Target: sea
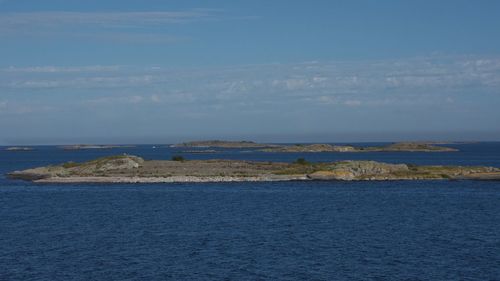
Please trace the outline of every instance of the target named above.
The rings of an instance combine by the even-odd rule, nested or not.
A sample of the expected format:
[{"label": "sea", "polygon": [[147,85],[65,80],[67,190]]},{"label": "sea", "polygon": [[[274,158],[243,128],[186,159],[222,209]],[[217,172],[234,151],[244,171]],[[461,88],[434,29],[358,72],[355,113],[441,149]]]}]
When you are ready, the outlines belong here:
[{"label": "sea", "polygon": [[175,155],[181,155],[186,159],[237,159],[290,162],[302,157],[309,161],[372,160],[387,162],[438,165],[480,165],[500,167],[500,142],[449,144],[460,152],[430,153],[400,152],[338,153],[266,153],[253,150],[223,149],[215,153],[184,152],[182,148],[172,148],[166,145],[141,145],[131,148],[79,150],[64,150],[55,146],[36,146],[34,151],[6,151],[0,146],[0,280],[334,280],[500,280],[500,181],[484,181],[299,182],[136,184],[39,184],[7,179],[5,173],[18,170],[70,161],[84,161],[104,156],[126,154],[137,155],[147,159],[169,159]]}]

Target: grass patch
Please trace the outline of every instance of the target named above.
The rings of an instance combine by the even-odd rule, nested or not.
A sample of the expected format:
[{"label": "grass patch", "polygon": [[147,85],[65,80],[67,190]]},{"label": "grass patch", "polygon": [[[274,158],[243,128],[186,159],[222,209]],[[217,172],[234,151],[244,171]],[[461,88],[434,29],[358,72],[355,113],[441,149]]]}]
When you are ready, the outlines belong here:
[{"label": "grass patch", "polygon": [[69,161],[71,162],[67,162],[63,164],[62,163],[62,167],[67,169],[81,166],[81,164],[79,163],[75,163],[77,162]]},{"label": "grass patch", "polygon": [[294,163],[294,164],[303,165],[308,165],[312,164],[303,158],[299,158],[295,160]]},{"label": "grass patch", "polygon": [[173,155],[175,156],[172,156],[171,160],[174,161],[185,161],[185,158],[183,156],[177,155]]},{"label": "grass patch", "polygon": [[307,164],[299,164],[294,162],[294,163],[287,167],[279,170],[274,171],[273,174],[280,175],[287,175],[306,174],[313,173],[317,171],[323,170],[327,170],[327,165],[320,163],[311,163],[307,162]]}]

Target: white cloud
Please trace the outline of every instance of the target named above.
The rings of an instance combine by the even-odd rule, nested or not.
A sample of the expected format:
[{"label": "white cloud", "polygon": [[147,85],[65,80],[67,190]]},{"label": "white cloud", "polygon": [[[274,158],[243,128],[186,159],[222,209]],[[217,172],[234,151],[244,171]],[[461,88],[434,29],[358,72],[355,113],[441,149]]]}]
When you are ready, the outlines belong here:
[{"label": "white cloud", "polygon": [[155,94],[152,94],[150,98],[153,103],[157,103],[161,102],[161,99],[159,95]]},{"label": "white cloud", "polygon": [[500,58],[492,57],[455,57],[442,59],[434,57],[416,59],[356,62],[326,62],[283,64],[272,64],[211,68],[172,69],[159,67],[102,66],[72,67],[39,66],[24,68],[13,67],[1,70],[0,81],[0,90],[13,96],[36,92],[39,96],[59,94],[70,95],[74,92],[84,91],[87,96],[83,103],[108,103],[163,104],[201,105],[215,108],[222,104],[236,108],[241,107],[254,108],[296,104],[307,102],[316,105],[320,104],[349,107],[356,106],[378,106],[452,104],[457,104],[461,101],[482,98],[487,99],[489,95],[500,95]]},{"label": "white cloud", "polygon": [[345,105],[350,106],[357,106],[361,105],[361,101],[357,100],[346,100],[344,103]]},{"label": "white cloud", "polygon": [[336,99],[332,96],[320,96],[315,100],[318,102],[322,104],[337,104],[337,103]]},{"label": "white cloud", "polygon": [[0,114],[12,114],[17,115],[33,113],[44,113],[55,110],[53,106],[41,104],[36,102],[22,102],[24,103],[16,102],[0,101]]},{"label": "white cloud", "polygon": [[314,77],[312,78],[313,82],[318,83],[320,83],[325,82],[329,80],[329,78],[325,77]]},{"label": "white cloud", "polygon": [[131,103],[138,103],[142,102],[144,98],[141,96],[136,95],[136,96],[129,97],[128,101]]},{"label": "white cloud", "polygon": [[130,104],[138,104],[144,101],[144,97],[139,95],[127,96],[123,96],[117,95],[119,96],[106,96],[93,99],[87,99],[82,102],[82,104],[87,105],[110,105],[119,103]]},{"label": "white cloud", "polygon": [[42,78],[30,77],[26,79],[15,77],[6,84],[2,85],[0,80],[0,88],[3,86],[8,88],[17,89],[32,89],[55,88],[68,88],[72,89],[95,88],[118,88],[149,85],[158,82],[161,77],[146,74],[126,76],[124,72],[110,76],[82,76],[68,77],[66,76],[52,77],[48,79],[44,77]]}]

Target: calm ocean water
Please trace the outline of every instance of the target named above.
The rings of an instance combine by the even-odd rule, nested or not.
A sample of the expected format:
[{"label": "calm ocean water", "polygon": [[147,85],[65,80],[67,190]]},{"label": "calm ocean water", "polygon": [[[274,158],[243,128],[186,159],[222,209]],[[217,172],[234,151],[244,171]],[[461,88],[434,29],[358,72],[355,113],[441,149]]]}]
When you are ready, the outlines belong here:
[{"label": "calm ocean water", "polygon": [[[313,182],[123,185],[41,185],[5,179],[4,172],[67,161],[83,161],[106,155],[126,153],[138,155],[148,159],[168,159],[180,150],[162,147],[154,149],[149,145],[126,149],[65,151],[52,147],[41,147],[29,152],[0,152],[0,280],[330,280],[500,280],[500,182],[447,181],[381,182]],[[479,143],[475,144],[452,145],[462,150],[455,153],[352,153],[278,154],[227,150],[217,154],[182,154],[189,159],[220,158],[283,161],[292,161],[301,156],[311,161],[329,161],[345,159],[370,159],[394,163],[484,165],[500,167],[500,143]]]}]

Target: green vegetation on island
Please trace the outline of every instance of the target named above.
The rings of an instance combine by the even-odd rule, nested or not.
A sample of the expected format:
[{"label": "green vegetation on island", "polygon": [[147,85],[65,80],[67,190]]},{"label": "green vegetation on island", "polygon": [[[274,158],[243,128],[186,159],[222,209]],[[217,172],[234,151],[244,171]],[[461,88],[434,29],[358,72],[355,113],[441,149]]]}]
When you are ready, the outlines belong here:
[{"label": "green vegetation on island", "polygon": [[173,156],[172,157],[172,161],[185,161],[184,157],[183,156],[175,155]]}]

